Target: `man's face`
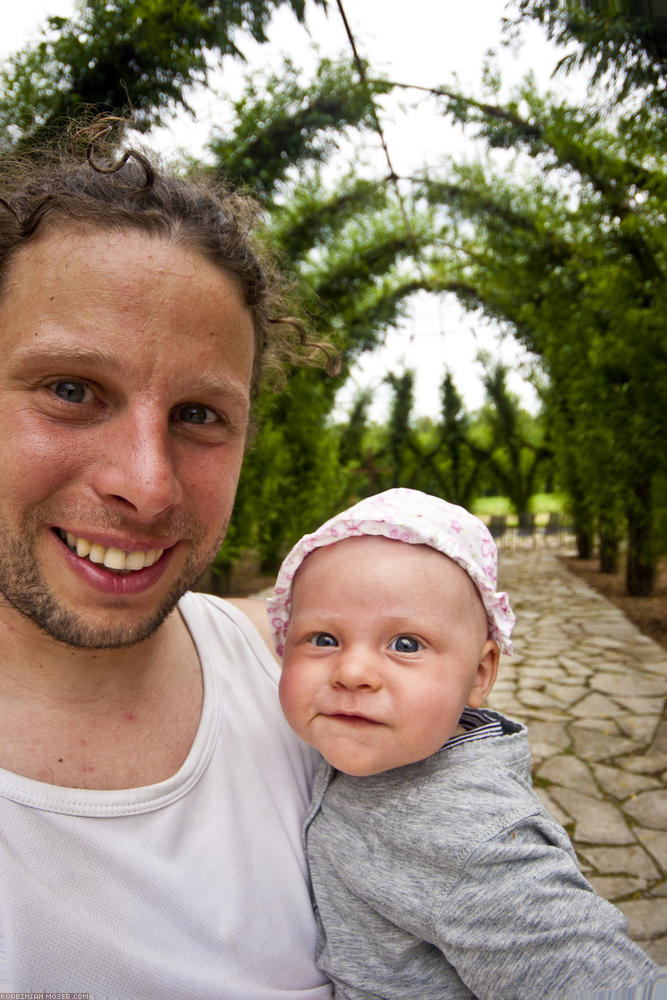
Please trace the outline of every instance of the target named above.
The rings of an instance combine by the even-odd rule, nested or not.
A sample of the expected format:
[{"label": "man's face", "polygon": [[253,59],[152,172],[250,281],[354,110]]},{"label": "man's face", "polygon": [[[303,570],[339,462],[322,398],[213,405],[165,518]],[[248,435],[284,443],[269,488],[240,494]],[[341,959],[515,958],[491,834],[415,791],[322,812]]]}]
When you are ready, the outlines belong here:
[{"label": "man's face", "polygon": [[286,638],[279,697],[286,717],[296,732],[339,770],[355,775],[368,775],[412,763],[436,753],[455,732],[464,706],[480,707],[494,681],[498,662],[498,644],[486,638],[488,628],[481,601],[470,578],[457,564],[433,549],[378,537],[352,537],[310,553],[297,572],[292,591],[292,611]]},{"label": "man's face", "polygon": [[0,556],[0,621],[14,628],[20,621],[17,610],[55,639],[79,648],[130,645],[149,636],[208,565],[222,540],[230,516],[244,448],[253,355],[252,320],[237,282],[194,250],[132,231],[114,232],[68,227],[46,233],[16,255],[0,298]]}]

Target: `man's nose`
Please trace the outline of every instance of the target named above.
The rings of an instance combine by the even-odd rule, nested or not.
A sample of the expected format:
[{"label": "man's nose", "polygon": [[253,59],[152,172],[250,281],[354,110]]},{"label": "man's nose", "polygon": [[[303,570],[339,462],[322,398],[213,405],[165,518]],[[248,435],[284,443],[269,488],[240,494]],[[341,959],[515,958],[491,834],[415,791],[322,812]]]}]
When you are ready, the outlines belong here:
[{"label": "man's nose", "polygon": [[109,421],[102,442],[105,452],[99,456],[93,485],[98,495],[108,502],[112,499],[134,512],[143,520],[155,519],[180,503],[184,495],[175,464],[174,445],[169,433],[168,418],[159,413],[141,411],[119,415]]},{"label": "man's nose", "polygon": [[382,685],[382,676],[378,661],[378,655],[375,651],[355,646],[347,649],[342,649],[336,658],[336,664],[331,677],[331,681],[334,686],[354,690],[363,689],[376,690]]}]

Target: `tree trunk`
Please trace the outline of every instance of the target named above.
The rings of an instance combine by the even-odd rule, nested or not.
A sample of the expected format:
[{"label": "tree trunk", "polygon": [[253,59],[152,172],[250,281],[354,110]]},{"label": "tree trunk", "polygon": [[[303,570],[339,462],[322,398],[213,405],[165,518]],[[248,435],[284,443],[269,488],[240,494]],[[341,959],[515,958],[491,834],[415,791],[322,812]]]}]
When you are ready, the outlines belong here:
[{"label": "tree trunk", "polygon": [[614,574],[618,572],[619,566],[619,546],[620,542],[618,526],[618,520],[612,516],[601,515],[599,522],[599,568],[602,573]]},{"label": "tree trunk", "polygon": [[592,526],[589,522],[575,522],[575,533],[577,549],[577,557],[581,559],[592,559],[594,550],[594,534]]},{"label": "tree trunk", "polygon": [[594,520],[591,514],[589,506],[585,501],[578,503],[576,498],[572,496],[571,505],[573,520],[573,530],[575,535],[577,550],[577,557],[581,559],[593,559],[595,538]]},{"label": "tree trunk", "polygon": [[614,575],[619,571],[619,539],[600,533],[599,540],[599,569],[601,573]]},{"label": "tree trunk", "polygon": [[651,595],[655,584],[657,557],[655,542],[653,535],[653,513],[652,480],[646,479],[635,484],[627,502],[628,532],[628,553],[626,571],[626,591],[628,595],[642,597]]},{"label": "tree trunk", "polygon": [[566,487],[569,497],[568,507],[572,520],[572,530],[575,536],[577,549],[577,557],[581,559],[591,559],[594,553],[595,533],[595,525],[588,493],[582,477],[578,474],[578,466],[575,455],[571,455],[563,470]]}]

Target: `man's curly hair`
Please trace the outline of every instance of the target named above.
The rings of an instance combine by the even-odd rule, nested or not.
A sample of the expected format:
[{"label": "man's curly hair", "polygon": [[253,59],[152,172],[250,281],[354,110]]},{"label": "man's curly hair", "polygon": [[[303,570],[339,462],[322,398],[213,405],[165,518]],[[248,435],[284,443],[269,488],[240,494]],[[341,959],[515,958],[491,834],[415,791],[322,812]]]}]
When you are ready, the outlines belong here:
[{"label": "man's curly hair", "polygon": [[255,234],[260,211],[256,201],[206,177],[184,178],[162,169],[151,154],[132,146],[119,151],[118,129],[104,120],[77,132],[71,140],[22,157],[3,158],[0,164],[0,295],[14,254],[30,241],[51,230],[75,225],[112,230],[131,229],[196,250],[238,281],[253,319],[255,346],[252,390],[255,395],[262,378],[276,378],[287,366],[324,361],[331,374],[337,372],[338,358],[330,345],[308,341],[303,324],[287,310],[284,285],[265,247],[260,246]]}]

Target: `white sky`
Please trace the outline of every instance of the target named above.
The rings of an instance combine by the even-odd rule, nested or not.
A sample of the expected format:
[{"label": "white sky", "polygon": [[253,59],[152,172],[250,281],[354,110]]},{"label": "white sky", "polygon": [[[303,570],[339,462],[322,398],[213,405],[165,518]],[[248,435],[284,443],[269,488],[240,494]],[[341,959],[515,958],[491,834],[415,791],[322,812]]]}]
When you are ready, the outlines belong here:
[{"label": "white sky", "polygon": [[[512,53],[500,48],[500,26],[506,0],[411,0],[408,4],[394,0],[345,0],[344,6],[361,55],[369,60],[373,69],[399,81],[428,86],[451,83],[455,73],[465,91],[478,92],[483,62],[489,48],[498,52],[505,84],[515,82],[531,68],[542,87],[582,87],[564,80],[550,81],[551,71],[558,57],[535,25],[523,30],[521,47]],[[475,357],[481,347],[510,364],[521,359],[521,353],[510,337],[500,343],[494,327],[461,310],[453,296],[441,297],[416,295],[410,316],[400,330],[388,332],[384,348],[362,358],[339,402],[344,409],[356,386],[371,386],[374,390],[373,416],[382,419],[388,394],[381,381],[388,370],[402,370],[404,361],[417,371],[416,414],[438,415],[439,387],[446,365],[454,372],[455,381],[469,408],[480,406],[484,398]],[[473,158],[476,154],[475,144],[439,116],[432,101],[424,97],[417,108],[404,108],[407,99],[405,94],[383,109],[383,124],[394,168],[403,175],[425,163],[437,163],[441,157],[454,153]],[[307,31],[300,27],[291,13],[279,10],[269,30],[270,43],[262,47],[240,38],[250,69],[279,66],[284,53],[306,70],[315,65],[314,44],[323,55],[348,54],[347,38],[334,0],[327,15],[307,4]],[[239,94],[244,70],[239,63],[227,59],[211,78],[212,90],[192,96],[197,120],[182,114],[153,143],[166,154],[182,148],[199,155],[214,124],[223,124],[223,113],[215,92]],[[47,15],[72,15],[76,0],[24,0],[3,12],[0,60],[36,36]],[[509,382],[531,407],[533,399],[532,390],[516,378]]]}]

